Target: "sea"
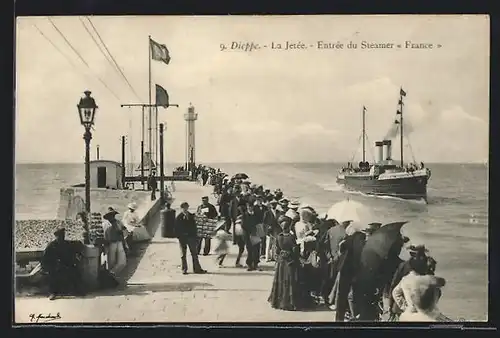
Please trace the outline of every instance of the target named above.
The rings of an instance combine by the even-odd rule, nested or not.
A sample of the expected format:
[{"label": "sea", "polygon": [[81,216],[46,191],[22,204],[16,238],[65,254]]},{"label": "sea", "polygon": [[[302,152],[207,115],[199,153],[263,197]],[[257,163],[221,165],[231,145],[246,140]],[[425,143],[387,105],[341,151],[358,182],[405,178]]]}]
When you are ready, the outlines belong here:
[{"label": "sea", "polygon": [[[486,321],[488,317],[488,168],[483,164],[425,164],[433,171],[428,186],[428,203],[421,201],[409,201],[388,197],[374,197],[356,193],[345,192],[335,181],[335,176],[342,164],[316,163],[274,163],[269,164],[247,163],[206,163],[230,174],[241,172],[248,174],[252,182],[261,184],[270,189],[280,188],[287,197],[299,199],[303,203],[308,203],[319,212],[326,212],[330,206],[347,198],[361,203],[369,210],[374,222],[388,223],[398,221],[407,221],[402,230],[403,234],[410,237],[411,241],[425,244],[437,262],[436,274],[445,278],[447,283],[443,290],[443,294],[439,307],[443,313],[453,319],[471,321]],[[59,202],[59,189],[64,186],[84,182],[84,164],[16,164],[16,184],[15,207],[16,219],[45,218],[55,218]],[[178,166],[172,163],[171,168]]]}]

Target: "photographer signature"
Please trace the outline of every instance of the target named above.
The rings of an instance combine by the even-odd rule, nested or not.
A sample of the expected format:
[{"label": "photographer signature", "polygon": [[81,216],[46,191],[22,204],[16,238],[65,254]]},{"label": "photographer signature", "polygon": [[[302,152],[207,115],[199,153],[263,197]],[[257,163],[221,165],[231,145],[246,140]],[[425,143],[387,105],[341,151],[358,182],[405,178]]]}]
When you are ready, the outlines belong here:
[{"label": "photographer signature", "polygon": [[40,321],[43,322],[47,322],[55,320],[60,319],[62,318],[59,312],[58,313],[54,315],[50,313],[46,314],[38,313],[39,314],[32,313],[29,315],[30,321],[30,322],[39,323]]}]

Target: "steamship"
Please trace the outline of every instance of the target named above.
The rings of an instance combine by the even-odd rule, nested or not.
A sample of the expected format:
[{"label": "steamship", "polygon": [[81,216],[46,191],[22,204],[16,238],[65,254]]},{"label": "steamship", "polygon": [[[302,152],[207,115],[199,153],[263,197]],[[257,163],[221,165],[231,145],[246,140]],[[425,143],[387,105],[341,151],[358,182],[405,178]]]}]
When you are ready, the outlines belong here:
[{"label": "steamship", "polygon": [[374,163],[367,162],[365,158],[365,142],[366,138],[365,121],[366,108],[363,106],[363,127],[362,131],[363,145],[363,157],[357,168],[350,163],[345,167],[340,170],[337,176],[337,183],[343,185],[346,190],[360,192],[368,195],[387,196],[395,197],[405,199],[418,200],[422,199],[427,202],[427,184],[431,174],[431,170],[424,167],[424,163],[416,164],[414,163],[404,164],[403,129],[403,98],[407,94],[401,87],[397,114],[394,123],[398,129],[400,137],[401,149],[399,165],[392,160],[392,141],[389,139],[375,142],[375,159]]}]

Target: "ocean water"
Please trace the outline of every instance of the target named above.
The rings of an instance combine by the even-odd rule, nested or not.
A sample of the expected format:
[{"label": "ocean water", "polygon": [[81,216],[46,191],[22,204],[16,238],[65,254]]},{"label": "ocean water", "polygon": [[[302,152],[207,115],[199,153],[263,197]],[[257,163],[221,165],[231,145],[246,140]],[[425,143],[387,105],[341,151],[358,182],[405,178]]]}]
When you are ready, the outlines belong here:
[{"label": "ocean water", "polygon": [[[487,321],[488,315],[488,173],[486,166],[478,164],[427,164],[432,171],[432,176],[428,186],[428,205],[421,201],[406,201],[393,198],[373,197],[344,192],[334,181],[340,164],[240,164],[212,164],[228,173],[245,172],[251,177],[252,182],[261,184],[270,189],[281,188],[286,196],[296,198],[315,207],[319,212],[325,212],[331,205],[348,197],[365,205],[374,217],[373,221],[385,222],[400,221],[408,221],[401,231],[413,241],[424,243],[438,263],[436,273],[447,280],[440,306],[441,310],[447,315],[456,319]],[[56,215],[59,199],[59,188],[65,185],[84,182],[84,164],[17,164],[16,169],[16,191],[15,206],[16,218],[51,218]]]}]

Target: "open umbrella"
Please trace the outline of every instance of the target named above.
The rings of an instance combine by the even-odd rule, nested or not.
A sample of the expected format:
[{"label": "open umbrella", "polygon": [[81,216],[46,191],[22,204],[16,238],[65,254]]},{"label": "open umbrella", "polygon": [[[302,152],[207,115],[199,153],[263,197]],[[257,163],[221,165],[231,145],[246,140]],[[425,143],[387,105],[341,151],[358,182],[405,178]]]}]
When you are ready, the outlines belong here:
[{"label": "open umbrella", "polygon": [[369,288],[375,288],[387,282],[386,278],[391,278],[395,268],[395,262],[399,260],[398,254],[402,247],[403,243],[403,237],[401,233],[401,227],[408,222],[394,222],[383,226],[368,237],[365,245],[361,254],[360,268],[357,280]]},{"label": "open umbrella", "polygon": [[401,227],[408,222],[393,222],[395,223],[390,223],[383,226],[379,229],[374,232],[367,240],[364,248],[362,258],[368,259],[376,256],[383,259],[387,258],[389,254],[391,249],[396,245],[403,245],[403,237],[401,233]]},{"label": "open umbrella", "polygon": [[238,173],[234,175],[233,178],[234,179],[247,179],[250,177],[247,174],[243,173]]},{"label": "open umbrella", "polygon": [[358,202],[349,199],[337,203],[331,206],[327,213],[327,219],[334,219],[340,223],[347,221],[351,221],[355,224],[361,228],[363,226],[374,220],[368,208],[364,205]]}]

